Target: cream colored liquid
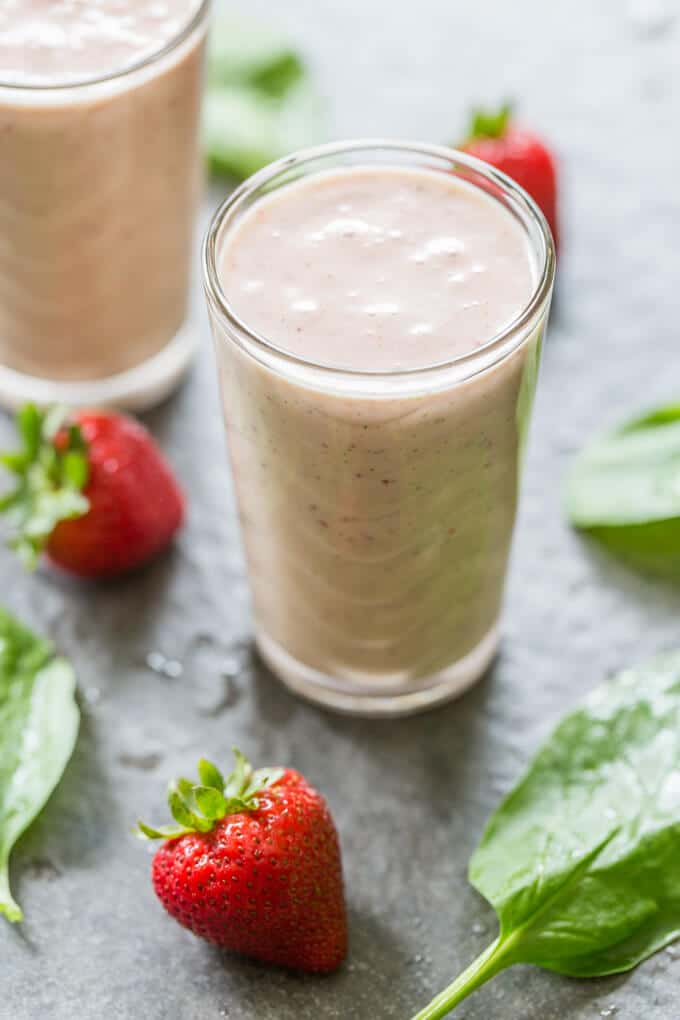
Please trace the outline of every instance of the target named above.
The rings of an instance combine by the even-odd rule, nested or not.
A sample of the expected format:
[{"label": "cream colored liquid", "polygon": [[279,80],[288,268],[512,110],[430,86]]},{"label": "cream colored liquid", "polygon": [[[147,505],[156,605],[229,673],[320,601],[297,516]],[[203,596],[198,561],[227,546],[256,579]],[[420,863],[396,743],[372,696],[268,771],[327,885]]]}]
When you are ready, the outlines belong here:
[{"label": "cream colored liquid", "polygon": [[[193,220],[199,187],[198,125],[202,79],[203,32],[199,29],[170,53],[139,72],[101,84],[77,86],[83,78],[112,74],[161,49],[188,24],[198,8],[196,0],[3,0],[0,11],[0,139],[0,364],[29,376],[58,381],[101,380],[139,365],[165,348],[185,321]],[[41,86],[70,84],[70,88],[50,89]]]},{"label": "cream colored liquid", "polygon": [[[408,397],[383,378],[363,393],[319,379],[318,388],[297,381],[284,367],[278,373],[253,360],[216,327],[225,414],[249,563],[258,637],[268,660],[292,681],[295,668],[278,655],[277,648],[309,668],[361,692],[387,693],[441,673],[482,645],[493,647],[516,505],[522,423],[533,389],[532,373],[540,337],[535,334],[502,361],[463,382],[439,385],[426,381]],[[310,177],[257,202],[223,240],[219,269],[223,289],[238,316],[272,343],[310,361],[352,369],[391,371],[428,366],[480,348],[524,309],[535,287],[535,267],[521,226],[498,202],[447,175],[417,170],[358,168]]]},{"label": "cream colored liquid", "polygon": [[64,84],[119,71],[160,49],[178,35],[198,8],[200,0],[2,0],[0,7],[0,82],[11,84]]},{"label": "cream colored liquid", "polygon": [[360,168],[321,176],[292,186],[259,203],[243,220],[224,249],[221,275],[229,299],[242,319],[269,341],[305,359],[350,369],[391,371],[419,367],[449,360],[483,345],[520,313],[534,288],[534,268],[523,229],[498,202],[447,174],[410,170]]}]

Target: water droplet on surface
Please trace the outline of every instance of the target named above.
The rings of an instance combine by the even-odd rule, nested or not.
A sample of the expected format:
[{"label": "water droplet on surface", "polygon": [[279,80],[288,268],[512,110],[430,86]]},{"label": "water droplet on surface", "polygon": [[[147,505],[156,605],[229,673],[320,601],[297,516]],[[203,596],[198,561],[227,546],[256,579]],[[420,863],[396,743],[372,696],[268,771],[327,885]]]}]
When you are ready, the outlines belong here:
[{"label": "water droplet on surface", "polygon": [[487,932],[487,927],[483,924],[478,922],[472,926],[472,930],[473,934],[478,935],[485,935]]},{"label": "water droplet on surface", "polygon": [[670,957],[674,959],[680,957],[680,946],[676,944],[666,947],[666,954]]},{"label": "water droplet on surface", "polygon": [[161,676],[171,679],[177,679],[182,675],[183,671],[182,663],[175,659],[169,659],[162,653],[158,651],[151,651],[145,658],[145,663],[149,669]]},{"label": "water droplet on surface", "polygon": [[611,1017],[615,1015],[618,1009],[616,1005],[612,1004],[600,1010],[600,1016],[604,1018]]},{"label": "water droplet on surface", "polygon": [[158,652],[153,651],[148,653],[145,659],[146,664],[152,671],[157,672],[161,671],[165,662],[165,656]]},{"label": "water droplet on surface", "polygon": [[148,752],[123,752],[118,755],[119,762],[126,767],[137,769],[143,771],[150,771],[154,769],[161,763],[163,756],[160,752],[154,751]]},{"label": "water droplet on surface", "polygon": [[235,679],[240,673],[243,667],[243,660],[235,657],[231,657],[224,660],[221,670],[221,675],[226,678],[231,679]]},{"label": "water droplet on surface", "polygon": [[96,705],[101,699],[101,690],[97,687],[91,686],[85,688],[83,691],[83,696],[87,704],[92,705]]},{"label": "water droplet on surface", "polygon": [[28,862],[26,869],[33,878],[44,879],[48,881],[52,881],[61,875],[61,869],[48,858],[36,858]]},{"label": "water droplet on surface", "polygon": [[206,716],[215,716],[237,704],[242,694],[241,680],[250,668],[250,642],[238,639],[228,647],[206,634],[198,634],[193,639],[186,657],[187,663],[186,674],[190,679],[196,707],[199,713]]}]

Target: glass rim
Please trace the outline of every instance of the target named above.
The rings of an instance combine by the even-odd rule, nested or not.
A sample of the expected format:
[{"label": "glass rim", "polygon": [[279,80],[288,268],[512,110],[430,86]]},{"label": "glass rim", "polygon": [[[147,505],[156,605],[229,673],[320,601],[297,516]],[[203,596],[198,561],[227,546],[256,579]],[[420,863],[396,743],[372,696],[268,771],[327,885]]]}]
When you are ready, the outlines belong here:
[{"label": "glass rim", "polygon": [[122,79],[146,68],[171,53],[191,36],[200,26],[207,15],[213,0],[201,0],[196,10],[188,22],[160,48],[121,68],[102,75],[97,74],[74,81],[52,83],[28,82],[14,82],[0,79],[0,90],[20,91],[26,93],[59,93],[98,85]]},{"label": "glass rim", "polygon": [[[211,219],[202,246],[203,283],[209,303],[216,307],[236,333],[266,352],[295,365],[332,375],[369,379],[415,377],[460,366],[471,365],[494,352],[498,352],[487,367],[496,364],[519,346],[529,326],[548,304],[553,287],[556,264],[554,241],[545,216],[533,198],[510,177],[478,158],[449,147],[423,143],[376,138],[333,142],[297,151],[269,164],[242,182],[218,207]],[[536,284],[528,301],[518,315],[479,347],[449,359],[420,366],[390,370],[350,368],[317,361],[294,354],[260,334],[238,315],[222,287],[216,265],[217,247],[222,228],[254,193],[292,169],[328,157],[371,151],[433,157],[470,170],[519,204],[526,216],[538,226],[542,245]],[[518,339],[508,350],[507,342],[514,337]],[[527,223],[520,221],[527,234]],[[471,186],[483,190],[473,181]]]}]

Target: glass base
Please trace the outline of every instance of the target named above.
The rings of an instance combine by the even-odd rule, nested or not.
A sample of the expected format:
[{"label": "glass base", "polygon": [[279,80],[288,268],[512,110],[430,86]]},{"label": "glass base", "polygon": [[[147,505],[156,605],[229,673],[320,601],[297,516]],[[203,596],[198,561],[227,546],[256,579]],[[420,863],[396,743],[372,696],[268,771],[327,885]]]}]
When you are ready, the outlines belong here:
[{"label": "glass base", "polygon": [[390,683],[388,678],[371,682],[368,678],[364,681],[333,678],[304,664],[293,657],[280,645],[263,632],[256,632],[255,640],[262,659],[283,683],[294,692],[307,700],[344,714],[371,717],[392,717],[413,714],[458,697],[479,679],[493,660],[499,644],[499,630],[495,625],[471,652],[462,659],[436,674],[406,683]]},{"label": "glass base", "polygon": [[28,401],[41,406],[57,403],[72,407],[113,407],[130,411],[143,411],[160,403],[176,388],[189,366],[197,347],[197,335],[194,326],[185,324],[165,348],[140,365],[111,377],[89,381],[55,381],[22,373],[0,365],[0,406],[12,411]]}]

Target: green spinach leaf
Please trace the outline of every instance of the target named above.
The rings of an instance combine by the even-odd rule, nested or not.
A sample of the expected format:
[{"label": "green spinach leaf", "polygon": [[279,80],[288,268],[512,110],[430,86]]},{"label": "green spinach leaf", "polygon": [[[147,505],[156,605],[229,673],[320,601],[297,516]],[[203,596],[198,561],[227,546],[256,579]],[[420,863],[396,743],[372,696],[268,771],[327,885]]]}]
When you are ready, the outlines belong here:
[{"label": "green spinach leaf", "polygon": [[60,779],[75,744],[79,723],[79,712],[74,699],[75,675],[67,660],[54,658],[50,644],[34,635],[5,612],[0,609],[0,911],[11,921],[20,921],[23,913],[10,892],[8,868],[10,854],[15,843],[41,810]]},{"label": "green spinach leaf", "polygon": [[273,97],[280,98],[307,73],[304,62],[284,37],[261,21],[230,14],[223,14],[214,18],[210,30],[207,51],[207,77],[208,87],[249,86]]},{"label": "green spinach leaf", "polygon": [[574,526],[591,534],[634,567],[657,574],[680,578],[680,405],[671,405],[654,411],[623,426],[588,446],[577,459],[568,479],[566,502],[568,516]]},{"label": "green spinach leaf", "polygon": [[580,707],[562,721],[518,785],[492,817],[470,864],[470,881],[495,908],[501,925],[498,938],[466,972],[413,1019],[434,1020],[445,1016],[469,994],[500,971],[516,963],[530,963],[574,977],[600,976],[626,971],[680,936],[680,653],[672,653],[624,673],[591,694]]},{"label": "green spinach leaf", "polygon": [[292,151],[318,142],[323,136],[324,105],[313,84],[305,63],[284,37],[258,21],[222,14],[212,25],[208,42],[207,87],[203,113],[203,143],[209,168],[214,172],[238,179],[248,176],[266,164]]},{"label": "green spinach leaf", "polygon": [[239,179],[249,176],[268,163],[289,153],[317,142],[321,136],[321,105],[318,96],[308,83],[303,81],[288,92],[284,101],[273,99],[249,88],[223,87],[209,91],[205,98],[203,114],[203,139],[208,164],[212,172]]}]

